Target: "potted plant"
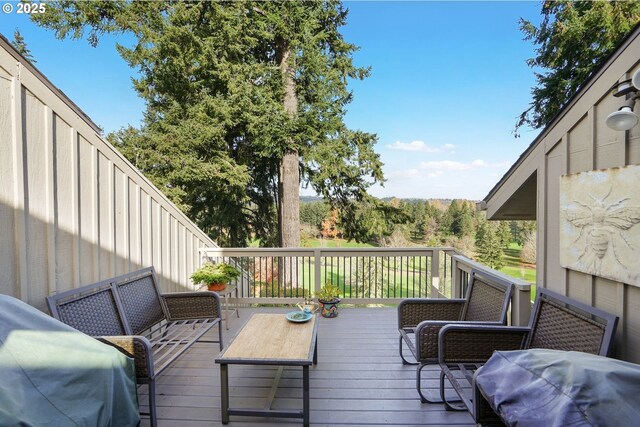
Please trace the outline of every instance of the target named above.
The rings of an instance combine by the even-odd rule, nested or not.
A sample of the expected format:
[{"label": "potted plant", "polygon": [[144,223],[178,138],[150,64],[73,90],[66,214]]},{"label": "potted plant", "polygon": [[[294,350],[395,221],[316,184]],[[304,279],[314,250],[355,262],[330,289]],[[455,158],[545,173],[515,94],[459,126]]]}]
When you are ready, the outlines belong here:
[{"label": "potted plant", "polygon": [[210,291],[219,291],[224,290],[229,282],[238,278],[241,274],[239,270],[231,265],[223,262],[217,263],[211,262],[207,262],[191,274],[191,278],[194,284],[199,284],[206,285]]},{"label": "potted plant", "polygon": [[338,317],[338,305],[340,301],[339,294],[340,296],[340,291],[339,287],[330,283],[326,283],[321,289],[321,290],[315,293],[321,308],[321,313],[323,317],[329,318]]}]

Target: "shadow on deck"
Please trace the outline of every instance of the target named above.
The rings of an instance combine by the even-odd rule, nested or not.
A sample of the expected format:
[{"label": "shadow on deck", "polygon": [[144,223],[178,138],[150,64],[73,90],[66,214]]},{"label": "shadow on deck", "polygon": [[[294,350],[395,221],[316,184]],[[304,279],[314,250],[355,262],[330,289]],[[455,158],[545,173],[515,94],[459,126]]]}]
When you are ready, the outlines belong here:
[{"label": "shadow on deck", "polygon": [[[416,425],[449,426],[475,425],[467,412],[447,412],[442,404],[422,404],[415,389],[415,367],[402,365],[397,349],[398,341],[396,308],[342,308],[339,317],[334,319],[320,318],[318,334],[318,364],[310,369],[310,391],[311,425],[321,426],[362,425]],[[218,344],[198,343],[159,378],[157,388],[158,426],[221,426],[219,366],[213,362],[218,353]],[[261,407],[268,396],[277,367],[233,365],[229,368],[230,397],[232,407]],[[284,370],[273,408],[302,408],[302,372],[300,368],[289,367]],[[240,319],[233,316],[224,337],[226,345],[253,313],[262,312],[285,313],[293,309],[286,308],[246,308],[240,310]],[[230,426],[277,426],[285,424],[302,425],[301,420],[276,419],[231,416]],[[426,385],[437,391],[439,373],[425,369],[422,379],[427,378]],[[147,403],[146,386],[140,389],[140,403]],[[144,417],[141,425],[149,426],[148,418]]]}]

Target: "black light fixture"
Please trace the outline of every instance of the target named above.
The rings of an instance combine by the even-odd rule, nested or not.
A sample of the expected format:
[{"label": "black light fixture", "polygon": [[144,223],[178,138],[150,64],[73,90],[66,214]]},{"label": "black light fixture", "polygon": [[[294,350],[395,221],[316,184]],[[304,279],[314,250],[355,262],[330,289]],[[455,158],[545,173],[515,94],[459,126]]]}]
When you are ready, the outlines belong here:
[{"label": "black light fixture", "polygon": [[608,115],[606,119],[606,124],[609,128],[620,131],[625,131],[630,129],[637,125],[639,121],[638,117],[633,111],[636,100],[640,98],[640,69],[634,73],[633,78],[618,83],[612,87],[612,94],[615,98],[625,96],[625,102],[618,110]]}]

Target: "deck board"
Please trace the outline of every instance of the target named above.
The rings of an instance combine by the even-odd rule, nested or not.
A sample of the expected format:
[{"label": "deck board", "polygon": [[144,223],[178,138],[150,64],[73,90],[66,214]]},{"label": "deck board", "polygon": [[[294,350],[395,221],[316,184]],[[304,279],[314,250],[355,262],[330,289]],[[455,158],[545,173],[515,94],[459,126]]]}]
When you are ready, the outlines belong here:
[{"label": "deck board", "polygon": [[[355,426],[376,425],[395,426],[420,425],[461,427],[475,425],[467,412],[447,412],[442,404],[422,404],[415,389],[415,367],[402,364],[397,352],[398,339],[396,310],[392,308],[342,308],[339,317],[332,319],[319,318],[318,335],[318,364],[310,368],[310,388],[311,426]],[[158,425],[164,427],[180,425],[186,427],[221,426],[219,366],[213,362],[219,352],[217,344],[197,343],[157,379],[157,393]],[[235,407],[261,406],[269,393],[276,368],[269,366],[230,365],[229,369],[231,405]],[[302,383],[302,369],[298,367],[285,367],[273,407],[280,409],[301,408]],[[287,313],[291,308],[241,308],[240,320],[232,317],[229,331],[224,330],[224,338],[227,345],[253,313]],[[275,419],[231,416],[229,427],[259,426],[268,427],[286,424],[301,425],[301,420]],[[423,386],[437,390],[438,374],[436,370],[424,369]],[[147,391],[143,385],[139,390],[141,406],[146,410]],[[148,418],[144,417],[141,426],[149,426]],[[212,339],[218,331],[211,331]]]}]

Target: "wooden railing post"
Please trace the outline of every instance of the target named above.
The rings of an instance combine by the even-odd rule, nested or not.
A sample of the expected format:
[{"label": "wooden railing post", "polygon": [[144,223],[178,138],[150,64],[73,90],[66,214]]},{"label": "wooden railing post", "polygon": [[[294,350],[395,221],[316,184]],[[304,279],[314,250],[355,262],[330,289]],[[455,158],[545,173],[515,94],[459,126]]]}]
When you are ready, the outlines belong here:
[{"label": "wooden railing post", "polygon": [[314,291],[312,292],[312,296],[315,292],[319,292],[322,286],[321,281],[321,270],[322,266],[321,261],[321,249],[315,249],[314,252]]},{"label": "wooden railing post", "polygon": [[431,267],[431,285],[429,295],[429,297],[434,298],[438,297],[439,285],[439,280],[440,276],[439,272],[440,268],[440,263],[439,259],[440,251],[439,249],[434,249],[432,254]]},{"label": "wooden railing post", "polygon": [[523,287],[516,285],[512,299],[511,312],[511,326],[527,326],[530,319],[532,306],[531,301],[531,291],[530,286],[525,286]]},{"label": "wooden railing post", "polygon": [[451,257],[452,263],[451,293],[450,298],[461,298],[462,292],[461,293],[462,277],[462,271],[458,267],[458,262],[455,257]]},{"label": "wooden railing post", "polygon": [[462,274],[469,274],[473,268],[487,274],[499,276],[514,285],[514,291],[511,300],[511,304],[508,321],[511,326],[527,326],[531,313],[531,284],[521,279],[510,277],[505,274],[492,269],[486,266],[461,255],[452,256],[456,264],[456,272],[455,277],[460,287],[461,283]]}]

